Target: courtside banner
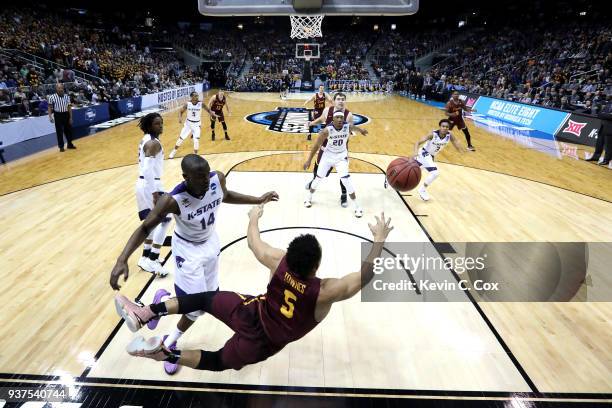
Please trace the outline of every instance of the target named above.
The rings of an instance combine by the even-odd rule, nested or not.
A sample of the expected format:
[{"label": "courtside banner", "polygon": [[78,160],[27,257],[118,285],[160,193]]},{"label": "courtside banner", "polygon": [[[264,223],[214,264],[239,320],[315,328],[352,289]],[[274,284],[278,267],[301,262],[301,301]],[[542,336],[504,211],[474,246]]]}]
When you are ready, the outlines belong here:
[{"label": "courtside banner", "polygon": [[156,93],[146,95],[142,96],[141,107],[142,109],[146,109],[151,107],[156,106],[177,100],[183,98],[188,97],[191,92],[195,91],[199,93],[203,92],[203,83],[182,87],[171,89]]},{"label": "courtside banner", "polygon": [[527,127],[553,135],[555,135],[560,127],[566,120],[570,114],[566,112],[544,108],[539,106],[520,103],[480,96],[474,106],[478,113],[510,123]]},{"label": "courtside banner", "polygon": [[555,136],[559,139],[573,143],[591,146],[595,146],[598,135],[601,125],[601,120],[595,117],[591,116],[572,113],[563,124]]}]

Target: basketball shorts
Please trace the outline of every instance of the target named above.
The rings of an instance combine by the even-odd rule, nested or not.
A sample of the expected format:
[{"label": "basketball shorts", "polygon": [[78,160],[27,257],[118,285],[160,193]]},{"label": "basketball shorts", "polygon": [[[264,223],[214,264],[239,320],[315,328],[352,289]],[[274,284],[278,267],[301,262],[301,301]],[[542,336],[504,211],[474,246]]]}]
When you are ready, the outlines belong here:
[{"label": "basketball shorts", "polygon": [[314,109],[312,114],[313,118],[312,120],[315,120],[321,116],[323,112],[323,109]]},{"label": "basketball shorts", "polygon": [[433,171],[437,170],[437,166],[435,165],[434,158],[430,153],[423,149],[422,149],[416,157],[416,161],[423,167],[428,171]]},{"label": "basketball shorts", "polygon": [[454,129],[454,128],[456,125],[458,129],[462,129],[466,128],[466,125],[464,120],[462,116],[457,116],[459,117],[449,117],[450,123],[451,121],[450,130]]},{"label": "basketball shorts", "polygon": [[[224,118],[224,114],[223,111],[213,111],[217,117],[216,121],[217,119],[220,122],[225,122]],[[215,119],[210,118],[214,121]]]},{"label": "basketball shorts", "polygon": [[136,186],[136,195],[138,210],[139,218],[141,221],[145,219],[154,206],[153,201],[153,194],[157,190],[154,188],[149,186],[145,186],[145,181],[142,179],[138,179]]},{"label": "basketball shorts", "polygon": [[[219,286],[218,276],[220,247],[220,242],[217,233],[213,233],[209,239],[203,243],[197,243],[191,242],[177,235],[176,230],[172,238],[172,251],[175,261],[175,271],[174,276],[177,295],[182,294],[191,294],[209,291],[215,291]],[[196,312],[188,314],[196,316],[200,315],[204,312]]]},{"label": "basketball shorts", "polygon": [[318,163],[317,177],[324,178],[328,176],[332,168],[335,168],[337,173],[341,178],[349,175],[349,163],[347,155],[331,155],[324,152],[321,157]]},{"label": "basketball shorts", "polygon": [[199,139],[200,137],[201,126],[201,122],[193,122],[189,120],[185,120],[185,123],[179,137],[181,138],[179,139],[185,140],[190,133],[192,134],[195,139]]},{"label": "basketball shorts", "polygon": [[213,297],[210,313],[225,324],[236,333],[227,341],[221,350],[221,360],[224,367],[238,370],[247,365],[263,361],[280,351],[282,347],[270,343],[264,331],[260,318],[259,311],[260,303],[266,299],[259,296],[242,295],[234,292],[220,291]]}]

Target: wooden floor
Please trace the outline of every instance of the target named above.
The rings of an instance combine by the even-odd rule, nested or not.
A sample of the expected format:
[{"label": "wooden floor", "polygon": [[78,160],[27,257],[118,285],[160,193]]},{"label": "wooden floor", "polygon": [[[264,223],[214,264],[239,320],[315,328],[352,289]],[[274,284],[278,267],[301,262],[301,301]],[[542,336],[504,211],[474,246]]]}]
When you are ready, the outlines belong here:
[{"label": "wooden floor", "polygon": [[[381,172],[395,156],[411,154],[415,140],[433,129],[441,116],[437,109],[397,96],[359,101],[349,99],[349,109],[370,118],[369,135],[351,141],[351,168],[366,217],[358,222],[337,204],[337,179],[332,177],[315,197],[320,200],[309,212],[301,206],[307,174],[298,174],[310,145],[303,135],[271,132],[244,119],[248,114],[273,110],[278,106],[300,106],[300,101],[275,101],[275,95],[230,95],[232,115],[227,118],[232,141],[203,139],[201,150],[214,168],[228,173],[228,187],[237,191],[257,192],[273,188],[281,192],[281,201],[273,205],[262,221],[265,227],[321,227],[368,236],[366,220],[382,209],[393,214],[396,240],[448,242],[516,242],[547,241],[612,242],[612,171],[566,157],[560,160],[519,145],[474,126],[470,127],[478,152],[460,155],[449,147],[439,157],[440,176],[430,190],[433,199],[426,203],[409,193],[402,197],[382,187],[384,177]],[[0,250],[6,303],[0,312],[3,325],[0,341],[0,356],[0,372],[39,375],[62,375],[113,378],[168,379],[155,367],[132,359],[121,351],[131,334],[123,326],[115,333],[117,323],[108,278],[113,263],[138,221],[133,187],[136,176],[136,148],[141,135],[134,121],[77,141],[78,150],[60,154],[52,149],[0,167]],[[176,381],[204,381],[214,383],[257,384],[429,390],[577,393],[612,393],[612,303],[600,302],[543,303],[402,303],[390,309],[387,304],[361,303],[357,298],[338,308],[318,329],[271,360],[242,372],[214,374],[182,369]],[[221,284],[226,289],[255,293],[263,291],[265,280],[242,242],[232,246],[222,255]],[[193,347],[215,347],[229,334],[222,326],[204,318],[182,341]],[[137,270],[135,257],[130,260],[131,276],[121,291],[133,298],[143,291],[143,300],[150,300],[156,287],[170,287],[170,279],[150,281],[150,275]],[[225,206],[220,233],[223,245],[245,235],[247,207]],[[317,235],[344,254],[356,252],[360,240],[323,230]],[[610,258],[598,269],[590,270],[589,291],[609,296],[612,286],[604,269]],[[166,113],[162,141],[168,153],[180,129],[175,111]],[[167,160],[163,183],[168,189],[181,180],[179,160]],[[269,237],[282,246],[294,232],[283,230]],[[341,259],[330,257],[328,271],[342,272]],[[191,141],[187,141],[179,154],[189,152]],[[253,269],[252,275],[245,277],[238,272]]]}]

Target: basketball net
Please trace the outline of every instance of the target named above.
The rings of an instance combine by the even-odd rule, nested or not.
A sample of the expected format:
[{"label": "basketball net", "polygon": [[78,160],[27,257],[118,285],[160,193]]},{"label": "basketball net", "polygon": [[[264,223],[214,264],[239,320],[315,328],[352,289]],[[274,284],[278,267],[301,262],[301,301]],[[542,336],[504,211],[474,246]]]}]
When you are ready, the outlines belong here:
[{"label": "basketball net", "polygon": [[322,33],[321,26],[324,15],[290,15],[291,27],[291,32],[290,37],[293,38],[305,39],[317,37],[322,37]]}]

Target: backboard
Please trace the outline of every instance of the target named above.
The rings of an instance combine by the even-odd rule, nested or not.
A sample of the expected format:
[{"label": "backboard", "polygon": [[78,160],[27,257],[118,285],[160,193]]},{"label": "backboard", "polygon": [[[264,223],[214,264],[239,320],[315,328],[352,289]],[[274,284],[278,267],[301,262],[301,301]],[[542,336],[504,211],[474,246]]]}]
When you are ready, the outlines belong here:
[{"label": "backboard", "polygon": [[315,43],[296,43],[296,49],[295,58],[309,60],[313,58],[316,59],[320,58],[319,44]]},{"label": "backboard", "polygon": [[197,0],[200,14],[219,17],[226,16],[275,16],[297,14],[319,14],[328,16],[339,15],[411,15],[418,11],[419,0]]}]

